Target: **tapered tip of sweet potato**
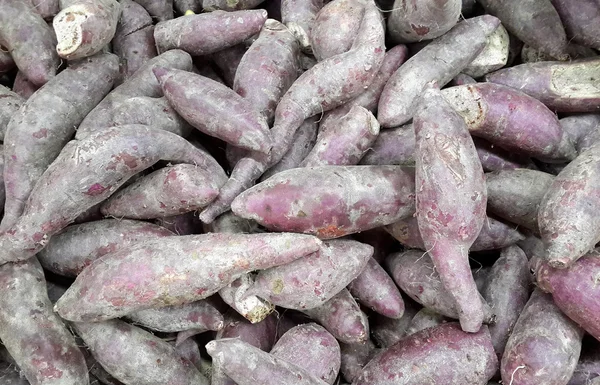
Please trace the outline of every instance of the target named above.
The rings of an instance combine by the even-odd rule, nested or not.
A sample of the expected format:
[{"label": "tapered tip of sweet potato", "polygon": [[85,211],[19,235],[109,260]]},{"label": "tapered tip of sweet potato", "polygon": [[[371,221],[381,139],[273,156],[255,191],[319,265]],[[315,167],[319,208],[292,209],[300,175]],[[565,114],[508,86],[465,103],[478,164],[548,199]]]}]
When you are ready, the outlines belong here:
[{"label": "tapered tip of sweet potato", "polygon": [[160,85],[161,84],[162,85],[164,83],[165,77],[168,73],[168,69],[167,69],[163,67],[156,67],[152,69],[152,70]]},{"label": "tapered tip of sweet potato", "polygon": [[217,341],[213,341],[215,340],[211,341],[205,345],[205,348],[208,354],[214,359],[216,358],[215,355],[217,354],[217,350],[218,346],[217,345]]},{"label": "tapered tip of sweet potato", "polygon": [[58,43],[56,49],[59,56],[70,59],[82,44],[83,40],[82,26],[88,18],[86,11],[85,6],[77,4],[73,6],[63,10],[54,18],[53,25],[57,38]]}]

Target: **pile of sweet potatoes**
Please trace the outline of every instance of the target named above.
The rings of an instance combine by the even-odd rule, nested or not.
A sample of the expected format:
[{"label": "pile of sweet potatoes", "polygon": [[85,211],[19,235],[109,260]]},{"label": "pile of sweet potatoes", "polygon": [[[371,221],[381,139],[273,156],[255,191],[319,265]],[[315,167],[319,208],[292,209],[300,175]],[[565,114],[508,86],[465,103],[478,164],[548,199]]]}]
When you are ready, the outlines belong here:
[{"label": "pile of sweet potatoes", "polygon": [[587,385],[600,382],[600,220],[600,2],[596,0],[327,0],[0,0],[0,384],[13,385],[423,385]]}]

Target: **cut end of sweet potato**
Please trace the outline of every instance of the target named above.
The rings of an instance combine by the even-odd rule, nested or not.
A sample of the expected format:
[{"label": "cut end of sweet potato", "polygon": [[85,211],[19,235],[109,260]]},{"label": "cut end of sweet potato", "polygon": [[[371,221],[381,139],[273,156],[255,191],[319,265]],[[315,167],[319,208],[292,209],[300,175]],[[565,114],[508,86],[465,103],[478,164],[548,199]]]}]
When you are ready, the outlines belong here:
[{"label": "cut end of sweet potato", "polygon": [[57,52],[60,57],[68,59],[72,57],[82,45],[83,39],[82,26],[88,18],[88,14],[86,12],[84,7],[79,5],[75,5],[60,12],[55,18],[53,22],[53,26],[57,37]]}]

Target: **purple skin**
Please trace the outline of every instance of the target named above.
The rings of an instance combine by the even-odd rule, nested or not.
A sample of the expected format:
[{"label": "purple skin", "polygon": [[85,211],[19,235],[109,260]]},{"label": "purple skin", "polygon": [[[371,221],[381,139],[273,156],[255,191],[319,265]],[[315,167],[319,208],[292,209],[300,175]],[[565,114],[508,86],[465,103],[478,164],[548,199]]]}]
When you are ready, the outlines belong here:
[{"label": "purple skin", "polygon": [[490,333],[495,351],[501,358],[511,332],[529,298],[529,286],[531,281],[528,260],[524,252],[517,246],[511,246],[502,250],[500,257],[493,265],[487,277],[485,289],[481,293],[491,307],[495,317],[494,323],[489,326]]},{"label": "purple skin", "polygon": [[311,51],[310,46],[311,34],[314,24],[316,16],[323,6],[324,0],[282,0],[280,6],[281,18],[281,22],[285,24],[296,37],[299,41],[304,50]]},{"label": "purple skin", "polygon": [[567,62],[543,62],[523,64],[499,70],[485,76],[485,81],[505,85],[519,90],[537,99],[546,105],[550,110],[558,112],[600,112],[600,96],[595,89],[595,82],[600,73],[600,58],[593,58]]},{"label": "purple skin", "polygon": [[475,84],[478,82],[470,76],[462,73],[454,77],[450,83],[448,84],[451,86],[459,86],[471,84]]},{"label": "purple skin", "polygon": [[484,315],[481,301],[469,267],[468,252],[483,226],[486,218],[486,205],[487,195],[484,173],[471,137],[463,120],[444,100],[439,90],[430,88],[425,91],[413,121],[417,144],[415,153],[416,165],[416,217],[425,248],[430,254],[444,286],[454,299],[458,307],[460,324],[466,332],[476,332],[480,328]]},{"label": "purple skin", "polygon": [[424,308],[417,312],[410,322],[406,331],[406,336],[411,335],[425,329],[439,325],[448,322],[448,319],[442,315],[437,313],[432,310],[427,308]]},{"label": "purple skin", "polygon": [[7,49],[1,46],[0,47],[0,74],[7,72],[13,69],[16,65],[14,62],[10,53]]},{"label": "purple skin", "polygon": [[256,8],[260,4],[265,0],[238,0],[234,1],[220,0],[205,0],[202,2],[203,10],[207,12],[211,12],[217,10],[221,10],[230,12],[233,11]]},{"label": "purple skin", "polygon": [[434,39],[444,34],[454,27],[459,20],[461,12],[462,4],[462,0],[430,0],[415,2],[404,0],[396,0],[393,6],[393,10],[390,14],[388,19],[387,26],[390,36],[395,43],[406,43],[419,42]]},{"label": "purple skin", "polygon": [[466,67],[482,51],[486,44],[487,38],[500,24],[500,20],[490,15],[484,15],[462,21],[443,36],[435,40],[413,56],[394,73],[387,83],[382,92],[378,107],[378,119],[382,127],[396,127],[406,123],[411,119],[416,109],[416,105],[422,92],[427,84],[434,81],[441,87],[448,83]]},{"label": "purple skin", "polygon": [[360,275],[349,284],[348,289],[353,296],[356,297],[359,303],[376,312],[390,318],[401,318],[404,312],[404,302],[400,293],[393,280],[374,258],[369,258],[367,265]]},{"label": "purple skin", "polygon": [[41,17],[26,2],[19,0],[3,0],[0,16],[0,40],[2,44],[10,53],[19,70],[36,85],[41,86],[55,76],[59,63],[59,58],[55,50],[56,39],[52,30]]},{"label": "purple skin", "polygon": [[125,0],[120,2],[122,8],[122,12],[112,44],[113,51],[120,59],[123,64],[122,72],[124,76],[122,80],[125,80],[131,76],[149,60],[157,55],[154,38],[154,28],[152,24],[152,19],[146,10],[139,4],[130,0]]},{"label": "purple skin", "polygon": [[[4,140],[5,133],[9,122],[11,118],[15,115],[20,108],[23,103],[24,103],[24,99],[17,94],[6,87],[0,85],[0,140]],[[316,131],[315,134],[316,137]]]},{"label": "purple skin", "polygon": [[327,329],[335,338],[341,342],[349,344],[365,342],[369,337],[369,328],[368,319],[347,289],[343,289],[331,299],[319,307],[302,311],[307,315]]},{"label": "purple skin", "polygon": [[204,364],[203,363],[204,359],[201,355],[200,350],[198,344],[195,340],[191,339],[186,339],[185,341],[175,347],[175,349],[179,355],[187,360],[193,364],[204,376],[210,378],[204,374],[202,370]]},{"label": "purple skin", "polygon": [[160,22],[172,19],[174,16],[173,5],[173,1],[169,0],[134,0],[139,4],[155,19]]},{"label": "purple skin", "polygon": [[319,125],[317,120],[318,116],[314,116],[306,120],[299,128],[294,135],[294,138],[292,146],[280,161],[269,169],[262,175],[261,180],[263,181],[280,172],[299,167],[300,164],[313,148],[316,142]]},{"label": "purple skin", "polygon": [[409,165],[415,163],[414,154],[416,143],[416,139],[414,131],[412,128],[412,123],[394,128],[381,130],[376,140],[361,160],[359,164],[370,165]]},{"label": "purple skin", "polygon": [[202,331],[212,330],[217,331],[223,328],[224,320],[220,312],[208,302],[202,300],[187,304],[160,308],[143,310],[128,314],[126,317],[137,325],[159,332],[177,332],[192,329],[201,329]]},{"label": "purple skin", "polygon": [[511,222],[531,230],[538,232],[538,209],[544,196],[549,189],[553,182],[555,176],[539,171],[524,169],[516,169],[512,170],[504,170],[486,174],[486,182],[488,194],[487,211]]},{"label": "purple skin", "polygon": [[114,37],[121,11],[120,4],[114,0],[61,0],[61,11],[54,17],[52,24],[57,37],[56,51],[62,59],[73,60],[91,56],[101,51]]},{"label": "purple skin", "polygon": [[577,154],[574,146],[561,127],[555,114],[539,101],[527,95],[512,88],[492,83],[479,83],[445,89],[442,94],[446,100],[464,119],[471,134],[485,139],[509,151],[532,157],[549,162],[558,163],[573,160]]},{"label": "purple skin", "polygon": [[593,48],[600,49],[600,4],[594,0],[550,0],[552,4],[558,13],[563,24],[568,38],[573,41],[584,46]]},{"label": "purple skin", "polygon": [[4,140],[6,203],[4,209],[4,216],[0,225],[0,232],[10,229],[22,214],[29,196],[35,185],[51,163],[55,160],[65,145],[72,137],[77,127],[88,113],[94,108],[111,89],[119,71],[118,58],[110,53],[77,62],[75,65],[63,71],[48,82],[26,101],[22,107],[12,118],[7,127]]},{"label": "purple skin", "polygon": [[596,143],[570,163],[555,178],[540,204],[538,214],[538,221],[541,237],[546,248],[545,259],[553,268],[566,268],[582,256],[594,248],[595,244],[600,240],[600,219],[597,215],[597,211],[600,206],[600,143]]},{"label": "purple skin", "polygon": [[530,385],[536,385],[540,384],[555,385],[566,384],[572,376],[580,354],[584,332],[580,327],[561,312],[552,300],[552,296],[536,289],[520,314],[509,338],[501,362],[501,374],[503,383],[508,384],[513,380],[515,384]]},{"label": "purple skin", "polygon": [[226,83],[226,85],[233,88],[234,81],[237,71],[237,69],[244,55],[248,49],[246,42],[242,42],[231,47],[215,52],[210,56],[222,75]]},{"label": "purple skin", "polygon": [[[86,210],[109,197],[130,178],[161,160],[183,163],[195,164],[216,176],[221,175],[222,181],[225,177],[224,172],[212,157],[175,134],[141,125],[131,125],[107,129],[81,140],[69,142],[40,178],[30,195],[22,215],[11,229],[0,235],[0,261],[4,262],[27,259],[45,247],[51,236],[63,229]],[[62,194],[55,194],[49,198],[47,191],[62,191]]]},{"label": "purple skin", "polygon": [[589,385],[593,379],[600,377],[600,355],[596,345],[594,345],[595,350],[586,351],[585,346],[583,349],[578,363],[572,376],[567,385]]},{"label": "purple skin", "polygon": [[444,384],[478,385],[486,383],[496,372],[498,365],[498,361],[493,349],[489,332],[485,326],[478,333],[469,333],[463,332],[457,323],[448,323],[426,329],[405,338],[401,342],[396,344],[374,357],[365,367],[363,372],[359,378],[352,383],[356,385],[413,384],[435,383]]},{"label": "purple skin", "polygon": [[290,309],[300,310],[313,309],[323,305],[332,298],[357,277],[365,268],[373,253],[373,247],[353,240],[341,239],[324,242],[319,251],[287,264],[258,272],[254,285],[247,293],[247,295],[254,295],[267,300],[275,305]]},{"label": "purple skin", "polygon": [[181,164],[160,169],[142,178],[111,196],[101,207],[102,215],[120,218],[147,219],[177,215],[187,212],[200,210],[216,198],[220,185],[206,171],[189,164]]},{"label": "purple skin", "polygon": [[529,234],[524,240],[518,242],[517,245],[524,251],[526,255],[529,260],[533,260],[535,258],[543,258],[545,253],[543,242],[539,238],[534,235]]},{"label": "purple skin", "polygon": [[361,23],[364,12],[364,5],[358,0],[335,0],[326,4],[316,15],[311,32],[310,39],[313,53],[318,62],[331,57],[346,52],[351,48]]},{"label": "purple skin", "polygon": [[21,97],[26,100],[30,98],[40,87],[40,86],[33,83],[26,77],[22,71],[18,71],[16,76],[14,82],[12,90]]},{"label": "purple skin", "polygon": [[[474,251],[491,250],[500,249],[512,245],[526,237],[516,229],[514,225],[507,224],[491,217],[487,217],[481,230],[469,250]],[[418,220],[414,217],[409,217],[384,227],[394,238],[407,247],[426,250],[418,225]]]},{"label": "purple skin", "polygon": [[600,273],[600,260],[595,251],[576,261],[569,269],[554,269],[540,259],[532,260],[536,272],[537,282],[540,288],[546,292],[552,293],[552,298],[561,311],[578,324],[596,339],[600,341],[600,303],[598,294],[597,279]]},{"label": "purple skin", "polygon": [[285,333],[277,342],[273,347],[270,354],[278,358],[294,364],[300,367],[330,385],[334,383],[337,377],[341,363],[341,357],[340,346],[334,337],[321,326],[314,323],[309,323],[294,327]]},{"label": "purple skin", "polygon": [[270,384],[319,385],[328,384],[315,376],[311,372],[296,365],[259,349],[238,339],[228,338],[227,339],[213,340],[206,345],[206,350],[213,359],[213,364],[219,367],[239,385]]},{"label": "purple skin", "polygon": [[179,50],[171,50],[150,60],[125,82],[117,87],[102,100],[86,117],[79,126],[76,133],[76,139],[80,140],[88,136],[97,131],[113,126],[116,112],[123,102],[132,97],[146,96],[147,97],[158,98],[163,96],[162,90],[152,70],[157,67],[165,67],[181,69],[187,71],[192,69],[192,63],[191,56],[186,52]]},{"label": "purple skin", "polygon": [[47,246],[38,253],[37,257],[44,268],[54,273],[69,277],[76,277],[81,271],[95,260],[105,255],[142,240],[175,235],[171,231],[150,223],[129,220],[105,219],[77,225],[69,226],[59,233],[52,237]]},{"label": "purple skin", "polygon": [[275,175],[238,196],[232,204],[232,211],[238,216],[254,220],[271,230],[300,232],[317,235],[320,239],[331,239],[393,223],[414,213],[414,175],[412,169],[395,166],[325,166],[314,168],[300,168],[288,170]]},{"label": "purple skin", "polygon": [[573,115],[560,119],[561,128],[571,137],[572,142],[573,142],[578,153],[580,153],[584,151],[600,140],[600,114],[582,114],[578,115]]},{"label": "purple skin", "polygon": [[342,343],[340,344],[341,352],[341,361],[340,372],[342,376],[346,381],[351,382],[360,375],[364,367],[372,357],[375,349],[375,346],[371,340],[367,340],[369,341],[362,343],[346,344]]},{"label": "purple skin", "polygon": [[21,377],[20,368],[16,367],[10,363],[6,362],[2,362],[0,365],[0,382],[4,385],[30,385],[30,383],[25,377]]},{"label": "purple skin", "polygon": [[360,106],[354,106],[347,114],[328,126],[326,131],[321,125],[317,139],[317,141],[312,150],[301,163],[298,167],[314,167],[330,165],[356,165],[364,155],[370,148],[375,141],[379,133],[379,124],[371,112]]},{"label": "purple skin", "polygon": [[385,349],[395,344],[400,340],[405,337],[409,326],[419,309],[412,304],[415,304],[411,301],[409,302],[405,302],[405,310],[403,316],[398,319],[394,319],[375,314],[370,318],[371,331],[373,339],[378,345]]},{"label": "purple skin", "polygon": [[[410,298],[428,308],[442,315],[455,319],[459,318],[459,311],[453,296],[443,285],[440,276],[428,254],[420,250],[409,250],[404,252],[391,254],[387,259],[385,264],[392,277],[396,283]],[[478,293],[476,295],[483,304],[483,318],[485,322],[493,321],[493,315],[492,310]],[[471,271],[469,270],[470,279],[473,279]]]},{"label": "purple skin", "polygon": [[88,384],[88,371],[84,359],[74,339],[58,316],[52,310],[52,305],[48,297],[43,270],[35,258],[24,262],[7,264],[0,267],[0,282],[6,295],[0,296],[0,337],[4,345],[22,372],[31,384],[48,385],[75,385]]},{"label": "purple skin", "polygon": [[57,303],[55,309],[65,319],[78,322],[96,322],[122,316],[134,311],[187,303],[206,298],[233,281],[239,276],[254,270],[264,269],[287,263],[318,250],[321,241],[312,236],[282,233],[278,234],[210,234],[166,237],[142,242],[121,249],[94,262],[80,273],[75,282]]},{"label": "purple skin", "polygon": [[[271,147],[271,139],[268,126],[264,118],[255,110],[251,104],[227,87],[213,80],[186,71],[157,67],[154,72],[168,101],[181,116],[193,126],[205,134],[216,137],[241,148],[267,153]],[[222,103],[227,100],[227,107]]]},{"label": "purple skin", "polygon": [[503,170],[508,170],[518,168],[523,168],[536,169],[535,165],[529,158],[516,154],[508,152],[481,138],[474,137],[472,138],[476,148],[478,156],[485,172],[489,172]]},{"label": "purple skin", "polygon": [[[181,16],[171,20],[160,22],[155,27],[154,36],[159,54],[175,48],[183,50],[194,56],[207,55],[243,42],[260,31],[267,18],[267,11],[258,9],[230,12],[218,11],[207,13]],[[207,35],[206,31],[212,31]]]},{"label": "purple skin", "polygon": [[176,385],[185,385],[189,384],[208,385],[208,380],[196,369],[192,363],[180,356],[173,346],[148,332],[119,320],[111,320],[106,322],[96,323],[74,323],[74,327],[91,351],[94,357],[102,366],[105,370],[118,380],[126,384],[155,385],[163,384]]}]

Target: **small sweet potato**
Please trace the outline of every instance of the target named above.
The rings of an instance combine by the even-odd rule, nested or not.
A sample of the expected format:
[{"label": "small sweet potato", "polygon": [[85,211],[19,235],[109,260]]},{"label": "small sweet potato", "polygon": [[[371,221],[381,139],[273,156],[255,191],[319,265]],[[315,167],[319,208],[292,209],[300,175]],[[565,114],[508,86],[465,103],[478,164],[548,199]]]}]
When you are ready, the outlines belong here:
[{"label": "small sweet potato", "polygon": [[567,385],[589,385],[593,379],[598,380],[600,376],[600,357],[599,352],[597,349],[597,345],[593,345],[593,349],[586,350],[585,343],[579,359],[579,360],[573,374]]},{"label": "small sweet potato", "polygon": [[393,9],[388,18],[387,26],[390,36],[395,43],[408,43],[434,39],[444,34],[454,27],[458,21],[462,6],[462,0],[430,0],[415,2],[403,0],[396,0],[393,5]]},{"label": "small sweet potato", "polygon": [[323,0],[282,0],[280,6],[281,20],[295,37],[299,42],[302,49],[308,52],[312,52],[312,48],[310,44],[311,40],[311,34],[315,18],[318,13],[323,6],[324,2]]},{"label": "small sweet potato", "polygon": [[173,0],[134,0],[139,4],[151,15],[153,19],[160,21],[170,20],[174,17],[173,6]]},{"label": "small sweet potato", "polygon": [[202,6],[204,11],[211,12],[217,10],[229,11],[229,12],[238,10],[251,9],[255,8],[265,0],[237,0],[233,1],[221,0],[202,0]]},{"label": "small sweet potato", "polygon": [[406,331],[406,336],[419,332],[419,331],[445,323],[449,320],[442,315],[428,308],[424,308],[417,312],[414,316],[410,322]]},{"label": "small sweet potato", "polygon": [[364,367],[373,356],[375,349],[375,345],[371,340],[367,340],[367,342],[362,343],[346,344],[342,343],[340,344],[341,352],[341,359],[340,372],[342,376],[346,381],[351,382],[359,376]]},{"label": "small sweet potato", "polygon": [[567,37],[572,41],[591,48],[600,49],[600,5],[597,1],[591,0],[550,0],[557,12],[565,28]]},{"label": "small sweet potato", "polygon": [[[231,47],[220,50],[211,54],[210,57],[222,75],[226,85],[233,88],[234,81],[237,71],[237,69],[244,55],[248,51],[247,41],[235,45]],[[264,29],[266,22],[262,25]]]},{"label": "small sweet potato", "polygon": [[365,367],[363,372],[359,378],[352,383],[356,385],[387,385],[392,383],[400,385],[435,383],[451,385],[476,385],[485,384],[496,373],[498,362],[490,338],[489,332],[485,326],[475,333],[469,333],[463,332],[457,323],[447,323],[423,330],[407,337],[396,344],[375,356]]},{"label": "small sweet potato", "polygon": [[374,341],[381,347],[384,349],[393,345],[406,336],[407,331],[414,316],[418,313],[419,309],[412,301],[408,302],[405,302],[405,311],[402,317],[397,319],[390,318],[377,314],[373,314],[370,318],[371,333]]},{"label": "small sweet potato", "polygon": [[522,168],[537,169],[536,165],[527,157],[507,151],[481,138],[475,137],[472,138],[476,148],[478,156],[485,172],[489,172],[503,170],[508,170],[518,168]]},{"label": "small sweet potato", "polygon": [[12,90],[21,97],[26,100],[30,98],[41,86],[33,83],[26,76],[24,72],[19,70],[16,75],[14,81]]},{"label": "small sweet potato", "polygon": [[520,315],[508,339],[501,362],[502,382],[508,384],[512,381],[517,384],[530,385],[544,384],[553,385],[566,384],[574,372],[581,350],[583,336],[584,332],[577,324],[561,313],[557,306],[553,303],[551,295],[544,293],[536,288]]},{"label": "small sweet potato", "polygon": [[7,48],[5,48],[0,45],[0,74],[7,72],[13,69],[16,65],[10,53]]},{"label": "small sweet potato", "polygon": [[583,152],[596,142],[600,141],[600,114],[581,114],[577,115],[573,115],[562,118],[560,121],[561,126],[566,133],[571,137],[572,142],[573,142],[578,153]]},{"label": "small sweet potato", "polygon": [[12,117],[17,113],[21,106],[24,102],[23,98],[14,92],[9,89],[5,87],[0,85],[0,140],[4,140],[5,133],[9,122]]},{"label": "small sweet potato", "polygon": [[461,73],[453,78],[451,82],[448,84],[451,86],[458,86],[470,84],[475,84],[478,82],[477,81],[467,74]]},{"label": "small sweet potato", "polygon": [[416,145],[416,139],[414,131],[412,127],[412,123],[389,129],[382,129],[374,143],[361,160],[359,164],[370,165],[409,165],[414,164],[414,153]]}]

